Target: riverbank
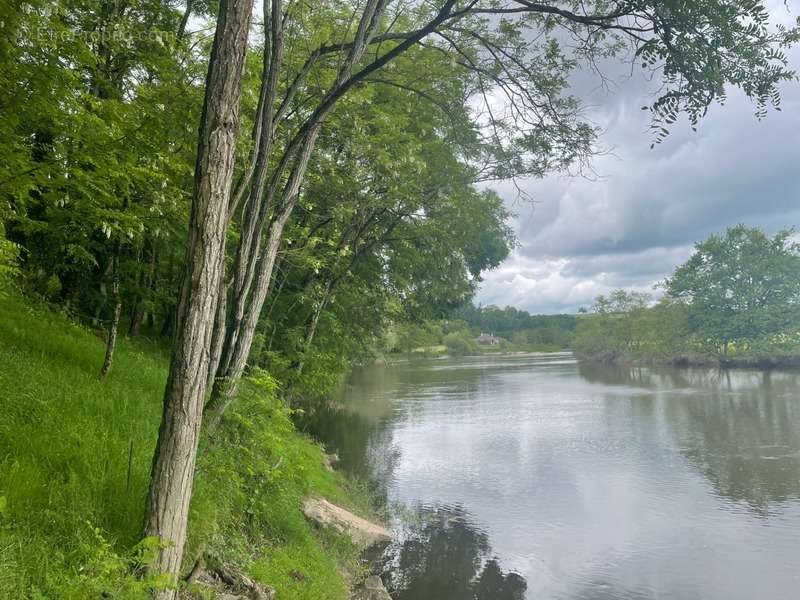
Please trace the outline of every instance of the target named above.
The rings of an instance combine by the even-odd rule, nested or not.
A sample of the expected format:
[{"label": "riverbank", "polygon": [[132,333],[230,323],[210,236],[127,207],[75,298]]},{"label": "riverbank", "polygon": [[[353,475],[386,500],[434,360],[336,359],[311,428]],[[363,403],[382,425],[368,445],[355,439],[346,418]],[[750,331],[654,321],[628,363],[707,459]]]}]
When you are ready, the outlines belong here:
[{"label": "riverbank", "polygon": [[[154,583],[135,576],[147,562],[152,542],[140,539],[150,466],[158,428],[167,361],[164,349],[144,341],[120,340],[113,369],[104,381],[97,379],[105,348],[102,337],[10,291],[0,297],[0,582],[0,597],[91,598],[147,598]],[[280,600],[342,600],[348,597],[350,580],[361,575],[360,550],[346,536],[313,526],[301,512],[302,501],[309,497],[323,497],[358,514],[369,514],[368,494],[359,486],[327,468],[321,447],[293,427],[288,410],[266,375],[247,384],[212,443],[202,442],[183,571],[187,573],[200,555],[217,564],[240,570],[254,581],[276,590]],[[203,597],[200,585],[186,585],[187,597]]]},{"label": "riverbank", "polygon": [[709,354],[689,354],[641,357],[637,357],[614,351],[595,354],[586,354],[576,353],[576,357],[579,361],[620,366],[664,366],[687,367],[699,367],[763,369],[795,369],[800,368],[800,355],[746,356],[721,356]]}]

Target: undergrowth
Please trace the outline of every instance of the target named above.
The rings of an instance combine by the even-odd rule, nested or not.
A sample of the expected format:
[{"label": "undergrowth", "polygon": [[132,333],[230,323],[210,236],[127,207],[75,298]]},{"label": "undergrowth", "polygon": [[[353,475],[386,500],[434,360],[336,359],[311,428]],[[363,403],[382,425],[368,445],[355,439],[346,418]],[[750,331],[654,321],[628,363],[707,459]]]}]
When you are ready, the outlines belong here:
[{"label": "undergrowth", "polygon": [[[120,340],[113,369],[104,382],[97,379],[105,348],[102,338],[16,293],[0,295],[0,598],[148,598],[149,583],[134,576],[137,567],[147,554],[148,544],[140,542],[149,472],[159,423],[167,360],[164,350],[146,342]],[[237,565],[278,591],[280,599],[334,600],[346,597],[345,574],[355,572],[357,551],[349,542],[332,533],[315,531],[299,511],[303,497],[319,494],[362,513],[369,507],[362,490],[325,468],[319,446],[296,431],[271,379],[261,372],[247,383],[215,437],[202,443],[191,513],[186,568],[202,550],[220,561]]]}]

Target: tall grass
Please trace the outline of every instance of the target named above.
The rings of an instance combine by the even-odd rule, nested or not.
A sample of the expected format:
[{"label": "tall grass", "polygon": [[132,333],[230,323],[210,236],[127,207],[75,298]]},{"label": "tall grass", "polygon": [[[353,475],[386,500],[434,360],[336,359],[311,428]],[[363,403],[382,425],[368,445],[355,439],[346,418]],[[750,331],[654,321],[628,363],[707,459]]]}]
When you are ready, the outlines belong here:
[{"label": "tall grass", "polygon": [[[147,587],[131,573],[140,539],[149,471],[157,433],[167,361],[164,352],[149,344],[120,340],[113,370],[103,382],[97,377],[104,350],[102,338],[12,293],[0,297],[0,597],[27,598],[147,597]],[[203,548],[222,561],[238,563],[260,580],[277,588],[282,599],[344,599],[347,590],[341,573],[354,569],[356,551],[347,541],[331,534],[314,532],[298,510],[303,496],[316,493],[348,505],[361,496],[342,479],[324,468],[319,447],[293,430],[288,411],[262,380],[248,385],[213,443],[203,442],[191,515],[187,561]]]}]

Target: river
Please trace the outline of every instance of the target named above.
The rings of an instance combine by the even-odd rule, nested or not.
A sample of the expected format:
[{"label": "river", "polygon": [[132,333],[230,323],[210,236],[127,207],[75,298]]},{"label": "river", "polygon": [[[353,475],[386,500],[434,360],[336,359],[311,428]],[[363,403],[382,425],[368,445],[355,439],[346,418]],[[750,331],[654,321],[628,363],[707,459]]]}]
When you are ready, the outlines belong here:
[{"label": "river", "polygon": [[336,405],[308,416],[307,426],[341,457],[341,468],[366,481],[389,508],[396,540],[382,554],[378,567],[395,600],[473,600],[561,599],[792,600],[800,598],[800,372],[695,369],[631,368],[578,364],[569,353],[428,360],[356,369]]}]

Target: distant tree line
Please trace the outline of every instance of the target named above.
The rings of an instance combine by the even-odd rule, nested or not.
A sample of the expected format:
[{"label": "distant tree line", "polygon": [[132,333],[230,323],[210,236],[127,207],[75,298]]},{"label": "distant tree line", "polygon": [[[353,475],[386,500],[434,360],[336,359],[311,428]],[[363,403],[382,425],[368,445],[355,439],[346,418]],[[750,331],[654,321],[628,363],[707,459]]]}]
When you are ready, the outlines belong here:
[{"label": "distant tree line", "polygon": [[478,308],[471,304],[463,307],[456,312],[457,316],[467,322],[473,328],[508,340],[519,346],[528,346],[543,349],[564,349],[569,347],[578,321],[574,315],[532,315],[526,311],[509,306],[502,308],[492,305]]},{"label": "distant tree line", "polygon": [[[578,319],[575,315],[531,315],[526,311],[510,307],[500,308],[495,306],[477,307],[470,302],[454,310],[444,319],[397,323],[390,327],[384,340],[384,351],[391,353],[406,353],[464,355],[478,354],[483,351],[558,351],[570,348]],[[489,334],[498,339],[496,345],[480,345],[477,340],[481,333]]]}]

